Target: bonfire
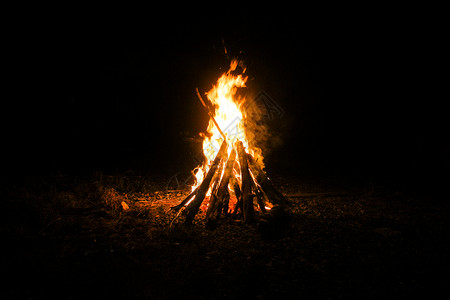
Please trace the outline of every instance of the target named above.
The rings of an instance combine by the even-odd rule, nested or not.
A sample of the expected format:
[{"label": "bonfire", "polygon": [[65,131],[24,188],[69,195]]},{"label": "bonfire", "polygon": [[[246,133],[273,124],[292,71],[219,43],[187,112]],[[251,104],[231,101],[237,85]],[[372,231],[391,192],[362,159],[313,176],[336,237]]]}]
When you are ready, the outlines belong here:
[{"label": "bonfire", "polygon": [[261,151],[249,137],[248,126],[248,115],[245,108],[246,98],[237,93],[238,89],[245,88],[247,79],[244,67],[240,75],[235,73],[239,64],[238,60],[233,60],[228,71],[220,77],[210,91],[206,93],[206,101],[197,88],[197,95],[210,117],[206,133],[203,137],[203,152],[205,159],[194,171],[195,179],[190,195],[172,209],[178,212],[177,217],[184,216],[186,224],[191,224],[202,205],[206,206],[206,221],[209,226],[215,226],[221,217],[240,215],[245,222],[249,224],[256,222],[255,209],[260,211],[259,225],[263,227],[274,216],[284,215],[286,200],[282,194],[276,190],[264,170],[263,156]]}]

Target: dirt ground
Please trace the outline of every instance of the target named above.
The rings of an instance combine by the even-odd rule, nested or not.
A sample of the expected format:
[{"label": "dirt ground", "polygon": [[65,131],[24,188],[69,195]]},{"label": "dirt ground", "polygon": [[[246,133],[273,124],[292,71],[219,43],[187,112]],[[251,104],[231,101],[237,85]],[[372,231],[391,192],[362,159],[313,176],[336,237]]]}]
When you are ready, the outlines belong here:
[{"label": "dirt ground", "polygon": [[176,297],[202,299],[269,299],[404,298],[421,294],[431,298],[445,291],[449,262],[449,204],[441,199],[426,196],[416,197],[410,193],[369,182],[356,182],[331,179],[279,177],[273,178],[274,183],[290,202],[289,226],[274,239],[263,238],[255,226],[246,225],[239,219],[223,219],[216,230],[205,229],[203,214],[199,214],[193,225],[188,228],[172,221],[174,214],[168,209],[190,193],[186,187],[173,188],[167,185],[170,178],[137,176],[122,174],[108,176],[98,173],[85,177],[57,175],[50,177],[33,177],[19,184],[2,185],[1,233],[3,241],[1,259],[2,280],[1,299],[76,299],[81,298],[172,299]]}]

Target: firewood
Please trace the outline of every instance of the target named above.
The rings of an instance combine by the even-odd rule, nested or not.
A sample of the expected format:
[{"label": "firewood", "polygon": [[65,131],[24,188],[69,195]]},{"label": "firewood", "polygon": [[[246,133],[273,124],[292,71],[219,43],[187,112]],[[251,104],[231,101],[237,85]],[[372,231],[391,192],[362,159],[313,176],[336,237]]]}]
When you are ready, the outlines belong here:
[{"label": "firewood", "polygon": [[216,227],[218,219],[219,219],[219,210],[218,212],[219,206],[219,202],[217,194],[213,193],[212,193],[210,197],[210,199],[206,213],[206,224],[210,229],[214,229]]},{"label": "firewood", "polygon": [[248,155],[248,161],[250,169],[257,183],[261,188],[262,190],[267,196],[270,202],[275,205],[280,205],[285,206],[287,205],[287,201],[283,195],[279,191],[275,189],[270,180],[265,173],[256,163],[251,155]]},{"label": "firewood", "polygon": [[206,218],[209,218],[208,217],[217,206],[217,193],[222,175],[222,171],[224,167],[225,162],[222,161],[225,159],[225,156],[221,162],[220,162],[218,167],[213,177],[212,182],[210,185],[210,191],[211,189],[210,197],[206,214]]},{"label": "firewood", "polygon": [[[221,195],[223,203],[222,206],[223,215],[228,215],[229,207],[229,202],[230,198],[229,187],[231,187],[235,194],[240,192],[239,186],[233,172],[236,161],[236,152],[234,148],[233,148],[228,161],[227,162],[227,166],[225,171],[226,175],[223,182],[219,188],[220,189],[219,194]],[[233,184],[236,184],[237,186],[233,188]]]},{"label": "firewood", "polygon": [[237,202],[235,206],[233,211],[232,216],[234,219],[236,216],[238,211],[241,210],[242,212],[242,196],[241,194],[239,198],[237,198]]},{"label": "firewood", "polygon": [[233,219],[236,215],[240,205],[241,201],[241,197],[242,195],[240,187],[237,179],[236,178],[235,174],[231,174],[230,181],[230,185],[234,193],[237,200],[236,204],[232,213],[232,215]]},{"label": "firewood", "polygon": [[233,172],[230,177],[230,180],[229,185],[231,186],[232,190],[234,193],[237,199],[239,199],[241,195],[241,191],[240,186],[235,174]]},{"label": "firewood", "polygon": [[228,189],[229,180],[231,175],[235,160],[235,152],[233,148],[232,151],[226,163],[226,165],[222,175],[222,171],[220,169],[217,171],[222,177],[217,189],[213,192],[211,196],[210,201],[206,215],[207,223],[210,227],[214,227],[218,220],[222,211],[222,206],[226,201],[226,213],[228,209],[229,194]]},{"label": "firewood", "polygon": [[216,172],[217,169],[222,159],[227,152],[227,144],[225,140],[224,140],[217,155],[212,164],[207,174],[198,189],[197,195],[195,197],[188,205],[186,208],[187,213],[185,221],[186,224],[191,224],[203,201],[207,192],[209,189],[211,181]]},{"label": "firewood", "polygon": [[289,216],[284,206],[280,205],[276,205],[266,212],[267,213],[262,214],[261,218],[258,220],[257,227],[262,236],[266,238],[275,238],[279,237],[282,232],[288,228],[289,220]]},{"label": "firewood", "polygon": [[227,161],[223,176],[222,177],[220,185],[217,193],[218,195],[222,195],[227,192],[228,192],[228,187],[232,173],[235,162],[236,153],[234,149],[232,149],[231,153]]},{"label": "firewood", "polygon": [[257,202],[260,208],[261,212],[266,212],[266,210],[264,200],[264,195],[261,190],[260,187],[255,184],[254,186],[255,190],[255,193],[257,198]]},{"label": "firewood", "polygon": [[248,224],[253,223],[254,219],[253,198],[251,193],[252,187],[252,180],[249,173],[248,166],[248,156],[241,141],[236,142],[236,146],[238,153],[240,168],[241,169],[242,203],[244,221]]},{"label": "firewood", "polygon": [[212,215],[217,215],[218,206],[219,206],[217,194],[219,188],[220,182],[220,180],[222,176],[222,172],[225,163],[221,161],[218,168],[217,169],[212,181],[211,188],[211,193],[208,206],[206,213],[206,217],[207,225],[208,226],[212,228],[215,227],[211,224],[216,223],[212,220],[211,219]]},{"label": "firewood", "polygon": [[176,211],[174,212],[178,212],[185,204],[189,202],[189,200],[195,196],[197,194],[199,187],[198,187],[188,195],[182,202],[177,205],[170,208],[170,209]]},{"label": "firewood", "polygon": [[224,214],[222,215],[226,216],[228,215],[229,207],[230,193],[227,185],[227,189],[224,191],[223,192],[221,196],[222,198],[222,205],[221,212],[218,213],[220,214]]},{"label": "firewood", "polygon": [[209,115],[211,119],[215,125],[222,137],[223,137],[224,141],[226,140],[226,135],[225,135],[216,121],[214,117],[214,115],[210,108],[207,106],[200,93],[197,87],[196,89],[196,93],[198,98]]}]

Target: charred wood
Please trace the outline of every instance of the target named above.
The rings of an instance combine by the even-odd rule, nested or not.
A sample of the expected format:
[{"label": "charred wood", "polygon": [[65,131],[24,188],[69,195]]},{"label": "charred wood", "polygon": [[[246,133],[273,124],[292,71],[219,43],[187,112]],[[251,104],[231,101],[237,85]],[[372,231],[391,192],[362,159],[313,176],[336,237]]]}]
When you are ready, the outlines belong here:
[{"label": "charred wood", "polygon": [[251,171],[255,179],[257,184],[261,187],[262,191],[266,194],[270,202],[275,205],[280,205],[285,206],[287,205],[287,201],[283,195],[276,189],[274,187],[272,183],[265,173],[257,164],[252,156],[248,154],[248,160]]},{"label": "charred wood", "polygon": [[199,187],[198,187],[193,191],[181,202],[178,205],[171,207],[171,210],[173,210],[177,212],[197,194]]},{"label": "charred wood", "polygon": [[251,193],[252,189],[252,180],[248,168],[248,156],[241,141],[238,141],[236,144],[241,172],[242,190],[242,209],[244,220],[248,224],[253,223],[254,219],[253,198]]},{"label": "charred wood", "polygon": [[206,212],[206,216],[207,226],[211,228],[215,228],[216,223],[215,221],[219,218],[218,213],[219,205],[221,210],[221,205],[220,205],[217,193],[219,188],[220,180],[221,175],[222,177],[222,172],[224,164],[225,163],[221,162],[214,176],[213,182],[211,185],[211,195],[209,201],[208,207]]},{"label": "charred wood", "polygon": [[264,195],[261,190],[260,187],[255,184],[254,186],[255,190],[255,194],[257,199],[257,202],[260,208],[261,212],[265,213],[266,211],[264,200]]},{"label": "charred wood", "polygon": [[236,153],[233,148],[230,156],[227,161],[222,175],[222,170],[219,170],[217,173],[222,176],[221,181],[217,188],[212,194],[206,215],[207,223],[210,227],[214,227],[220,217],[222,210],[223,205],[226,204],[226,208],[225,212],[229,211],[228,210],[228,204],[230,195],[228,189],[229,180],[231,175],[235,160]]},{"label": "charred wood", "polygon": [[203,201],[208,190],[210,186],[211,181],[216,172],[219,165],[222,159],[227,152],[227,144],[225,140],[222,144],[220,149],[210,168],[208,172],[198,189],[198,191],[194,199],[190,202],[186,208],[187,212],[185,223],[187,224],[191,224]]},{"label": "charred wood", "polygon": [[232,173],[230,180],[230,186],[231,186],[237,200],[236,204],[232,213],[232,217],[234,218],[236,216],[239,209],[241,203],[241,199],[242,195],[240,187],[237,179],[235,175],[233,174]]}]

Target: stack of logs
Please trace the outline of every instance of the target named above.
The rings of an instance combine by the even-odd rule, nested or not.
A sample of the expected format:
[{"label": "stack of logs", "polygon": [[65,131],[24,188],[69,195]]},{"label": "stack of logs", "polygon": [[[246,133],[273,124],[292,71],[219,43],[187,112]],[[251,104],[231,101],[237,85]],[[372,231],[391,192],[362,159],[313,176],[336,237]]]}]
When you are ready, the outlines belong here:
[{"label": "stack of logs", "polygon": [[[185,216],[185,224],[191,224],[201,205],[208,191],[211,186],[211,194],[209,203],[206,214],[206,222],[209,227],[214,228],[222,215],[230,215],[236,216],[239,209],[245,223],[250,224],[255,223],[254,202],[254,198],[262,213],[263,213],[258,222],[258,227],[262,233],[270,234],[273,229],[273,222],[277,223],[281,220],[286,219],[287,212],[286,208],[287,202],[283,195],[275,189],[271,182],[265,173],[258,165],[254,158],[246,152],[241,141],[236,142],[228,157],[227,152],[228,144],[224,141],[208,172],[199,186],[177,206],[171,208],[176,211],[185,208],[183,212]],[[229,201],[230,197],[229,188],[233,191],[237,199],[236,205],[233,211],[229,213]],[[241,184],[240,185],[233,172],[236,160],[236,155],[240,171]],[[274,206],[269,210],[267,210],[265,204],[266,200]]]}]

